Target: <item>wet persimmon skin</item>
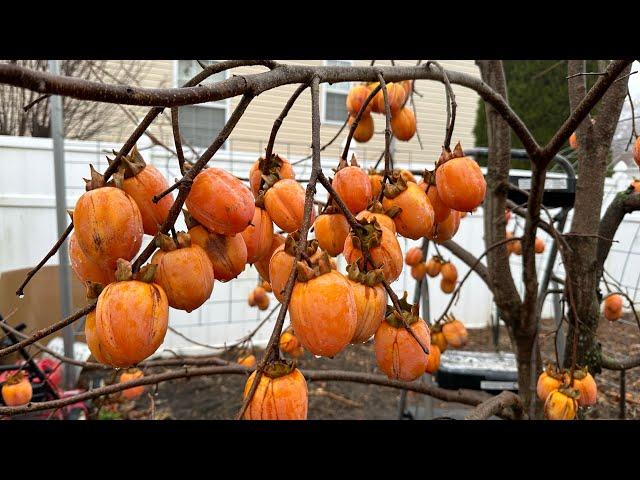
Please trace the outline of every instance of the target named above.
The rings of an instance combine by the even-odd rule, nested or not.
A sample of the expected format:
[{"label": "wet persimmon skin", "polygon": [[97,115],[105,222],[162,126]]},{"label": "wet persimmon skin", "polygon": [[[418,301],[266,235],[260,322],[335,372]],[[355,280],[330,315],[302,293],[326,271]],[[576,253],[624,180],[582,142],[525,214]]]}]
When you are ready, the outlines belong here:
[{"label": "wet persimmon skin", "polygon": [[[246,420],[306,420],[308,409],[308,391],[305,378],[298,369],[294,369],[291,373],[277,378],[269,378],[266,374],[262,376],[252,399],[249,403],[243,417]],[[246,383],[243,395],[243,399],[248,395],[256,375],[254,371],[249,377]]]},{"label": "wet persimmon skin", "polygon": [[289,312],[291,324],[301,344],[313,354],[328,357],[332,357],[348,345],[354,335],[357,324],[357,310],[353,291],[347,279],[339,272],[332,270],[331,272],[321,275],[307,282],[297,282],[294,287],[289,306]]},{"label": "wet persimmon skin", "polygon": [[26,376],[19,382],[15,384],[6,383],[2,386],[1,395],[6,406],[15,406],[26,405],[31,401],[33,394],[33,388]]},{"label": "wet persimmon skin", "polygon": [[157,251],[152,258],[151,263],[156,264],[157,268],[154,281],[162,287],[166,294],[171,307],[189,312],[195,310],[207,301],[212,293],[215,279],[213,266],[205,251],[198,244],[187,247],[177,249],[169,252]]},{"label": "wet persimmon skin", "polygon": [[450,208],[462,212],[471,212],[483,202],[486,191],[486,182],[479,166],[471,157],[459,157],[447,161],[436,168],[436,184],[439,196],[443,203]]},{"label": "wet persimmon skin", "polygon": [[460,221],[460,212],[451,209],[449,216],[444,221],[437,223],[435,223],[432,232],[427,237],[436,243],[440,244],[453,238],[459,229]]},{"label": "wet persimmon skin", "polygon": [[434,211],[434,220],[436,223],[440,223],[448,218],[452,210],[447,206],[443,203],[438,194],[437,187],[436,185],[430,185],[422,181],[418,185],[425,191]]},{"label": "wet persimmon skin", "polygon": [[267,211],[257,206],[251,224],[241,234],[246,246],[247,254],[247,263],[252,264],[267,254],[271,245],[273,237],[273,223]]},{"label": "wet persimmon skin", "polygon": [[403,210],[393,218],[397,232],[404,237],[416,240],[430,234],[434,224],[434,211],[426,194],[416,183],[409,182],[406,189],[392,199],[385,197],[383,200],[383,208],[389,209],[395,206],[399,207]]},{"label": "wet persimmon skin", "polygon": [[[374,133],[374,122],[372,116],[363,116],[360,120],[355,130],[353,135],[353,139],[357,142],[362,143],[366,143],[373,137]],[[349,117],[348,125],[351,127],[354,119],[353,117]]]},{"label": "wet persimmon skin", "polygon": [[368,175],[359,167],[353,166],[349,166],[339,170],[335,175],[332,182],[332,186],[338,195],[343,201],[351,213],[355,215],[366,209],[372,199],[372,191],[371,182]]},{"label": "wet persimmon skin", "polygon": [[229,173],[219,168],[212,167],[200,172],[195,178],[188,196],[185,202],[190,214],[201,224],[212,232],[225,235],[232,235],[242,232],[249,224],[253,217],[255,209],[254,198],[249,189],[238,179]]},{"label": "wet persimmon skin", "polygon": [[169,304],[166,294],[160,285],[132,280],[110,283],[102,292],[98,298],[96,309],[96,333],[101,349],[101,353],[107,364],[116,367],[128,367],[134,365],[147,358],[154,353],[164,340],[168,325]]},{"label": "wet persimmon skin", "polygon": [[104,268],[115,272],[118,257],[129,261],[137,254],[142,244],[143,233],[143,225],[141,213],[135,201],[125,192],[114,187],[102,187],[84,193],[78,200],[73,214],[74,230],[79,246],[88,259]]},{"label": "wet persimmon skin", "polygon": [[[250,170],[249,177],[251,190],[255,197],[259,194],[261,181],[262,181],[262,173],[259,167],[259,160],[257,160],[252,166]],[[289,161],[284,158],[285,157],[280,156],[280,158],[283,162],[281,166],[278,171],[281,179],[295,179],[295,174],[291,165]]]},{"label": "wet persimmon skin", "polygon": [[357,320],[357,325],[350,343],[362,343],[368,341],[376,332],[380,324],[384,319],[387,303],[387,294],[383,286],[379,284],[372,287],[354,281],[348,280],[353,290],[356,304]]},{"label": "wet persimmon skin", "polygon": [[[351,116],[356,116],[369,95],[371,90],[364,85],[356,85],[349,90],[346,101],[346,106],[348,111]],[[368,104],[363,113],[363,117],[367,117],[370,116],[373,100]]]},{"label": "wet persimmon skin", "polygon": [[[381,245],[370,249],[370,256],[376,267],[382,268],[384,276],[387,282],[391,283],[400,277],[403,267],[403,255],[398,241],[395,235],[386,227],[382,227]],[[354,247],[351,235],[346,238],[343,254],[348,264],[357,261],[360,268],[364,269],[364,261],[362,251]]]},{"label": "wet persimmon skin", "polygon": [[269,276],[273,292],[277,300],[282,303],[284,299],[284,289],[295,263],[295,258],[287,253],[284,249],[284,245],[280,245],[273,254],[269,263]]},{"label": "wet persimmon skin", "polygon": [[213,266],[215,279],[225,283],[235,278],[244,271],[247,261],[247,249],[241,234],[225,235],[209,232],[203,226],[199,225],[188,230],[191,237],[192,243],[201,247],[206,253]]},{"label": "wet persimmon skin", "polygon": [[96,331],[96,311],[94,308],[87,316],[85,322],[85,335],[86,341],[90,351],[95,359],[99,362],[103,364],[107,363],[103,355],[102,355],[100,343]]},{"label": "wet persimmon skin", "polygon": [[[143,393],[145,389],[144,384],[139,386],[133,387],[126,389],[122,391],[122,396],[128,400],[132,400],[139,397]],[[143,371],[136,369],[130,373],[125,371],[121,374],[119,379],[120,383],[122,383],[144,377]]]},{"label": "wet persimmon skin", "polygon": [[[304,217],[305,191],[303,187],[295,180],[291,179],[285,179],[279,181],[267,191],[264,197],[264,201],[265,207],[273,222],[285,232],[290,233],[301,228]],[[315,209],[312,207],[311,222],[315,220]]]},{"label": "wet persimmon skin", "polygon": [[416,120],[414,112],[411,108],[404,107],[392,116],[391,121],[391,125],[394,136],[401,141],[408,141],[416,134]]},{"label": "wet persimmon skin", "polygon": [[[391,379],[406,381],[412,381],[424,374],[428,358],[419,344],[404,327],[398,328],[394,327],[384,320],[375,334],[374,343],[377,362],[380,369]],[[430,336],[428,327],[424,321],[419,320],[410,325],[416,335],[428,349],[430,345]]]},{"label": "wet persimmon skin", "polygon": [[[262,279],[270,283],[269,267],[270,261],[277,248],[285,243],[285,237],[280,234],[274,234],[272,240],[271,245],[268,252],[264,256],[254,263],[254,266]],[[273,286],[270,287],[273,289]]]},{"label": "wet persimmon skin", "polygon": [[315,237],[318,241],[320,248],[327,251],[329,255],[334,257],[342,253],[345,241],[349,233],[350,229],[349,223],[343,214],[338,213],[334,214],[323,214],[317,217],[314,224]]},{"label": "wet persimmon skin", "polygon": [[68,248],[71,267],[78,279],[83,283],[89,281],[100,283],[105,285],[115,281],[115,270],[111,271],[109,268],[94,262],[85,255],[79,245],[75,234],[71,234],[69,241],[69,248]]},{"label": "wet persimmon skin", "polygon": [[152,165],[147,165],[138,174],[123,181],[123,190],[131,196],[138,206],[142,217],[144,233],[152,236],[158,233],[158,227],[163,224],[167,217],[174,200],[173,194],[169,193],[156,203],[152,201],[153,196],[157,195],[168,189],[169,185],[166,179],[158,169]]},{"label": "wet persimmon skin", "polygon": [[425,373],[435,374],[439,368],[441,359],[441,353],[439,348],[437,345],[431,344],[429,349],[429,353],[425,369]]},{"label": "wet persimmon skin", "polygon": [[364,210],[356,215],[356,219],[359,220],[365,219],[371,222],[373,219],[377,220],[380,225],[387,228],[392,231],[393,234],[396,234],[396,228],[395,223],[392,218],[382,213],[374,213],[367,210]]}]

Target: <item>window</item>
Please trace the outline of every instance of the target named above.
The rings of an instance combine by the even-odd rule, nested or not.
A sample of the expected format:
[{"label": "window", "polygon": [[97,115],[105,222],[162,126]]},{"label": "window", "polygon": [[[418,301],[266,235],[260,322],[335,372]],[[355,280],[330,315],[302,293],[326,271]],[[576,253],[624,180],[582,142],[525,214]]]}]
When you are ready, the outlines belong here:
[{"label": "window", "polygon": [[[343,82],[331,85],[327,84],[323,84],[323,113],[322,118],[324,123],[341,124],[344,122],[348,115],[346,107],[346,99],[351,86],[350,82]],[[325,60],[325,66],[350,66],[354,63],[350,61],[338,60]]]},{"label": "window", "polygon": [[[181,135],[193,147],[207,148],[223,128],[227,119],[229,99],[201,104],[179,107],[179,118]],[[196,60],[176,60],[175,82],[178,87],[182,85],[203,69]],[[227,72],[225,71],[211,76],[205,80],[203,84],[218,82],[227,79]],[[208,65],[218,62],[211,60],[205,60],[201,62]]]}]

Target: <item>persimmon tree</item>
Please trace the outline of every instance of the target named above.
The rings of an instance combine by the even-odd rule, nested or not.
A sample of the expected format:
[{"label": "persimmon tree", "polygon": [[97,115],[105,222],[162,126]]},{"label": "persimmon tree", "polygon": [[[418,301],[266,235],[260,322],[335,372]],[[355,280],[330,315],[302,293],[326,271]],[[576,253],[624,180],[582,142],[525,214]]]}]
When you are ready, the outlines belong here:
[{"label": "persimmon tree", "polygon": [[[132,371],[122,382],[51,402],[0,407],[0,415],[50,409],[167,380],[203,375],[251,373],[237,418],[306,418],[306,380],[350,381],[395,387],[477,406],[469,418],[486,418],[494,413],[506,418],[524,418],[523,407],[535,407],[535,382],[541,369],[536,339],[540,314],[535,253],[537,228],[545,229],[556,241],[567,269],[564,295],[570,306],[567,317],[576,336],[567,387],[576,386],[577,366],[586,366],[594,342],[582,327],[598,316],[598,270],[591,263],[615,229],[638,195],[628,192],[609,222],[609,237],[596,229],[602,197],[607,138],[610,143],[624,96],[630,61],[610,61],[588,93],[579,90],[580,69],[570,63],[576,74],[571,79],[572,112],[546,146],[540,146],[508,102],[501,61],[478,61],[482,78],[447,70],[433,60],[410,67],[310,67],[263,60],[234,60],[207,66],[181,88],[151,89],[100,83],[35,71],[13,64],[0,64],[0,82],[47,95],[61,95],[79,100],[152,107],[102,173],[92,171],[69,228],[17,290],[17,295],[72,232],[80,247],[77,258],[84,268],[73,269],[87,283],[89,304],[67,318],[22,338],[18,344],[0,350],[0,357],[30,345],[48,351],[37,341],[87,315],[87,340],[98,363],[81,362],[55,355],[64,362],[99,369],[174,367],[162,373],[139,375]],[[238,364],[215,357],[145,360],[160,344],[167,329],[168,305],[188,310],[197,308],[210,295],[215,279],[229,281],[239,274],[249,257],[280,302],[255,330],[229,347],[241,347],[277,312],[274,327],[260,362],[243,356]],[[520,396],[505,393],[489,399],[481,393],[445,390],[416,380],[429,368],[433,369],[432,345],[463,344],[467,331],[447,313],[456,295],[472,271],[488,284],[503,315],[517,356]],[[427,237],[444,246],[469,266],[445,312],[430,326],[420,316],[418,306],[398,297],[390,286],[404,268],[396,234],[415,239]],[[394,169],[390,138],[409,139],[416,128],[415,114],[407,107],[418,79],[443,82],[447,99],[447,119],[442,152],[434,172],[426,172],[420,189],[410,173]],[[274,123],[264,156],[251,169],[248,189],[240,180],[210,163],[252,101],[263,92],[287,84],[299,85]],[[550,162],[575,129],[584,148],[578,194],[584,205],[570,234],[561,234],[541,216],[545,174]],[[323,172],[320,141],[319,84],[350,81],[364,83],[351,97],[348,141],[333,180]],[[185,160],[177,112],[180,106],[234,97],[242,96],[226,124],[208,148],[193,162]],[[276,134],[294,103],[307,88],[311,91],[312,169],[305,189],[298,184],[288,161],[276,153]],[[486,103],[489,149],[486,183],[479,168],[459,144],[451,148],[455,130],[456,103],[452,83],[475,90]],[[297,370],[280,352],[299,352],[300,345],[318,355],[333,356],[358,335],[369,338],[375,330],[376,361],[386,376],[344,371]],[[170,108],[176,156],[183,177],[171,186],[162,182],[144,162],[134,145],[164,109]],[[367,176],[347,155],[351,138],[370,139],[370,111],[383,115],[385,124],[384,170]],[[519,137],[531,160],[532,180],[526,207],[507,202],[510,129]],[[462,216],[484,202],[486,252],[478,259],[451,240]],[[509,268],[507,244],[522,245],[524,298],[520,298]],[[366,317],[357,300],[359,288],[377,289],[376,297],[388,298],[391,304]],[[264,66],[267,71],[204,85],[199,84],[214,73],[246,65]],[[307,239],[315,220],[318,182],[329,196],[318,217],[337,215],[323,232],[319,221],[315,240]],[[523,236],[508,238],[505,231],[505,207],[526,218]],[[349,278],[335,271],[328,254],[344,254],[349,264]],[[458,273],[438,265],[426,265],[414,278],[436,269],[443,269],[453,292]],[[175,233],[174,225],[184,207],[189,233]],[[598,130],[588,126],[588,115],[598,105]],[[138,253],[143,232],[155,238]],[[288,234],[286,238],[270,231],[271,221]],[[130,331],[126,319],[135,317],[140,332]],[[146,173],[149,180],[135,187],[130,182]],[[294,331],[283,331],[287,312]],[[201,282],[188,277],[195,272],[208,281]],[[249,300],[262,305],[259,291]],[[562,391],[553,400],[554,405],[564,400]],[[194,265],[193,272],[184,272],[183,264]],[[324,305],[322,298],[334,298],[333,305]],[[600,199],[588,199],[590,188]],[[243,265],[237,272],[232,258]]]}]

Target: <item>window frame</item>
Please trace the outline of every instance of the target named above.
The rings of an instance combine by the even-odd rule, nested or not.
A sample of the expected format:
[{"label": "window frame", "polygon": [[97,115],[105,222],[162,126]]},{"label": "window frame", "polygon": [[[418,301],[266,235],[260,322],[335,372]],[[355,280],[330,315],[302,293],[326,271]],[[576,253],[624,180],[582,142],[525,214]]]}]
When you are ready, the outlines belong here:
[{"label": "window frame", "polygon": [[[327,83],[322,83],[320,88],[322,101],[321,102],[321,123],[329,125],[340,126],[344,123],[344,119],[340,120],[327,119],[326,115],[327,93],[336,93],[345,94],[345,101],[347,93],[340,89],[335,88],[335,86]],[[350,66],[354,66],[354,60],[347,60],[337,59],[332,61],[348,62]],[[323,66],[329,66],[329,60],[323,60]],[[353,86],[354,82],[339,82],[342,83],[349,83],[349,89]]]},{"label": "window frame", "polygon": [[[224,123],[226,124],[229,119],[231,107],[231,97],[223,100],[207,102],[190,105],[185,105],[185,107],[192,107],[215,108],[224,110]],[[173,83],[174,87],[178,88],[182,85],[179,83],[179,64],[181,60],[173,60]],[[224,80],[229,79],[229,70],[225,70],[221,72],[224,76]],[[219,150],[228,150],[228,141],[225,141]],[[193,148],[205,150],[207,147],[194,146]],[[222,60],[212,60],[211,61],[219,62]],[[189,61],[195,61],[194,59]]]}]

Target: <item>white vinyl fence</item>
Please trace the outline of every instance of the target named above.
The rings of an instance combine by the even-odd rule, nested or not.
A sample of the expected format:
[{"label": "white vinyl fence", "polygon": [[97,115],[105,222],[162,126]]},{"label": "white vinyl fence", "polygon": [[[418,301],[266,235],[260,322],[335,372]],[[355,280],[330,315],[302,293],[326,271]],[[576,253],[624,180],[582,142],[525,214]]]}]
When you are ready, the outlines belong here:
[{"label": "white vinyl fence", "polygon": [[[0,272],[34,266],[56,241],[56,224],[52,143],[50,139],[0,136]],[[228,283],[216,281],[212,297],[202,308],[190,313],[171,309],[170,325],[183,334],[201,343],[219,345],[239,339],[253,329],[268,313],[247,306],[247,295],[256,284],[258,277],[254,268],[248,266],[238,279]],[[84,190],[83,177],[88,177],[89,163],[102,172],[107,166],[105,155],[121,146],[97,142],[65,141],[67,205],[71,209]],[[616,237],[616,243],[607,262],[607,271],[629,288],[630,295],[635,298],[638,293],[640,247],[636,239],[640,231],[640,215],[627,215]],[[491,294],[479,278],[472,274],[452,311],[470,328],[486,326],[494,311]],[[230,148],[215,155],[211,164],[228,170],[239,177],[247,177],[249,168],[262,152],[263,144],[256,143],[255,152],[239,153]],[[462,219],[456,241],[476,256],[484,251],[482,208],[475,213]],[[179,173],[175,159],[163,148],[146,146],[141,139],[138,145],[145,160],[160,169],[172,183]],[[195,353],[203,350],[170,331],[160,352],[167,349],[180,353]],[[440,315],[450,297],[439,290],[439,279],[429,279],[432,318]],[[607,180],[605,205],[609,202],[614,192],[622,190],[630,183],[630,174],[624,169]],[[411,300],[415,283],[407,270],[392,286],[400,296],[407,289]],[[253,340],[255,344],[263,344],[268,337],[275,319],[275,314]],[[513,276],[520,286],[520,257],[512,256]],[[332,159],[323,152],[323,164],[328,175],[332,174],[330,167],[338,164],[334,154]],[[308,178],[310,161],[296,166],[296,173],[301,178]],[[469,268],[452,256],[461,278]],[[420,242],[401,240],[402,249],[419,246]],[[326,192],[318,185],[319,198],[326,198]],[[421,169],[429,165],[423,164],[403,166]],[[551,316],[550,302],[546,303],[545,313]],[[59,259],[55,255],[48,263],[57,264]],[[178,230],[185,228],[181,219],[176,226]],[[549,239],[541,230],[540,234],[549,244]],[[338,263],[344,273],[344,259]],[[449,252],[442,248],[442,252],[446,258]],[[277,304],[272,296],[271,307]],[[546,259],[547,249],[540,259]],[[557,265],[560,275],[563,266]]]}]

